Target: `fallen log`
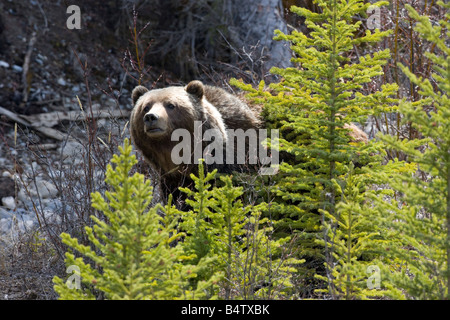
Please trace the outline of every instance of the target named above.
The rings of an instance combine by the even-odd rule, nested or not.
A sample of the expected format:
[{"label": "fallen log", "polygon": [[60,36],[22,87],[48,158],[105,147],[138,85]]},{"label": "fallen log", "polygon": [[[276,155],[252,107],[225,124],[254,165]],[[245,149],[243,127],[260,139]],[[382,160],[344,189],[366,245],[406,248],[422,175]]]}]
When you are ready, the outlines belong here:
[{"label": "fallen log", "polygon": [[32,115],[19,115],[0,106],[0,115],[4,115],[11,120],[26,127],[30,127],[37,132],[47,137],[60,141],[65,140],[68,136],[68,135],[52,127],[64,120],[75,121],[80,121],[92,117],[96,119],[103,118],[124,118],[129,117],[130,112],[122,110],[104,111],[97,110],[92,112],[92,116],[82,111],[56,112],[44,113]]},{"label": "fallen log", "polygon": [[[36,126],[41,126],[52,127],[58,124],[62,121],[82,121],[87,118],[91,118],[91,112],[87,113],[82,111],[72,111],[62,112],[59,111],[55,112],[43,113],[25,116],[19,115],[24,119]],[[124,118],[129,117],[130,113],[129,111],[121,110],[113,110],[111,111],[99,110],[92,111],[92,116],[94,119],[115,118]]]}]

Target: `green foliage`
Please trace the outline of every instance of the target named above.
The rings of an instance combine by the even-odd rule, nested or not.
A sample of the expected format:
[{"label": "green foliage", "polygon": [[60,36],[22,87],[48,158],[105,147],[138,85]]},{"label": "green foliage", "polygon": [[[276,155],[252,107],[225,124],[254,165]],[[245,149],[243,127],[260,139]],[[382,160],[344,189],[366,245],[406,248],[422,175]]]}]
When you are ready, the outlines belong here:
[{"label": "green foliage", "polygon": [[[265,83],[261,82],[256,90],[233,79],[233,84],[249,92],[248,97],[258,103],[263,103],[265,119],[270,127],[280,130],[280,148],[284,161],[280,166],[280,173],[273,191],[277,197],[272,207],[272,217],[276,218],[275,227],[288,233],[291,228],[297,231],[301,255],[326,260],[326,270],[316,271],[329,274],[327,279],[330,285],[342,277],[352,277],[342,265],[340,272],[345,274],[331,276],[336,261],[340,262],[343,254],[347,264],[360,258],[366,247],[359,245],[360,250],[342,251],[337,244],[331,247],[333,253],[323,247],[331,236],[323,230],[331,225],[344,225],[350,221],[356,222],[349,230],[349,242],[367,234],[372,234],[371,225],[363,222],[370,218],[370,211],[364,209],[349,213],[345,203],[360,203],[365,191],[371,185],[381,181],[369,170],[394,173],[396,165],[382,166],[384,151],[382,143],[373,141],[365,143],[352,140],[347,124],[364,122],[368,116],[395,111],[397,84],[382,85],[381,90],[366,94],[362,93],[368,83],[383,73],[382,68],[389,56],[389,50],[362,55],[358,58],[351,54],[355,46],[368,45],[378,42],[390,32],[377,30],[360,35],[361,22],[354,18],[363,15],[371,4],[361,0],[337,1],[316,0],[322,13],[314,13],[305,8],[291,7],[291,11],[306,18],[305,23],[311,32],[307,34],[295,31],[288,35],[276,30],[276,39],[290,42],[295,55],[292,60],[294,67],[284,69],[274,68],[270,72],[280,76],[281,82],[269,84],[270,92],[265,91]],[[359,195],[345,195],[347,181],[352,164],[357,164],[351,174],[359,186]],[[332,227],[336,240],[345,241],[341,228]],[[382,1],[373,5],[381,6],[387,3]],[[363,237],[360,241],[370,240]],[[358,270],[359,276],[364,271]]]},{"label": "green foliage", "polygon": [[[80,244],[78,240],[65,233],[61,234],[62,241],[69,247],[65,261],[68,269],[77,271],[65,282],[60,277],[54,276],[55,290],[62,299],[94,299],[100,296],[109,299],[170,299],[263,298],[286,297],[291,287],[291,265],[302,262],[290,257],[285,245],[288,239],[272,240],[267,219],[260,219],[259,210],[241,204],[242,188],[233,187],[231,177],[219,177],[224,186],[211,188],[210,181],[216,178],[216,171],[204,175],[203,162],[199,166],[199,177],[192,175],[195,185],[194,190],[182,189],[188,196],[187,203],[193,208],[187,212],[180,211],[171,205],[171,198],[166,206],[157,205],[151,208],[152,194],[150,183],[143,175],[136,173],[129,178],[130,170],[137,160],[131,153],[131,146],[126,138],[120,155],[115,155],[111,161],[115,166],[108,165],[105,182],[113,189],[105,193],[106,199],[98,193],[92,194],[92,206],[104,214],[105,221],[93,216],[94,228],[85,227],[89,245]],[[82,257],[76,257],[73,251],[78,251]],[[218,294],[222,287],[224,293]],[[76,285],[77,278],[81,281]]]},{"label": "green foliage", "polygon": [[403,101],[398,108],[405,116],[402,122],[410,124],[421,134],[421,138],[413,140],[402,140],[389,136],[380,137],[389,147],[403,152],[411,162],[417,164],[417,171],[413,174],[406,173],[389,183],[398,193],[398,197],[388,202],[379,202],[379,210],[385,217],[387,226],[399,233],[400,245],[388,247],[393,257],[405,265],[392,276],[393,283],[405,291],[408,297],[423,299],[450,299],[450,293],[450,133],[450,102],[448,94],[450,90],[450,63],[449,32],[450,4],[439,1],[438,5],[447,10],[447,20],[442,20],[436,25],[432,25],[428,17],[419,15],[412,7],[406,6],[411,17],[418,21],[414,29],[421,34],[423,38],[435,44],[437,51],[424,54],[434,63],[432,78],[436,81],[433,85],[428,79],[415,76],[405,66],[400,65],[401,69],[420,90],[421,100],[416,102]]},{"label": "green foliage", "polygon": [[[106,199],[97,192],[92,194],[92,206],[104,214],[106,221],[91,215],[95,224],[93,228],[84,227],[90,244],[80,244],[78,240],[65,233],[61,234],[62,241],[71,248],[66,254],[66,265],[78,267],[80,280],[83,286],[78,287],[65,283],[58,277],[54,277],[55,289],[61,299],[93,299],[99,294],[103,294],[106,299],[172,299],[188,297],[204,298],[203,289],[205,282],[195,290],[189,290],[188,279],[195,275],[196,266],[183,265],[179,262],[190,258],[183,255],[181,248],[170,245],[182,235],[176,232],[174,228],[177,221],[172,215],[160,216],[157,211],[164,208],[158,205],[149,209],[152,198],[152,188],[149,181],[144,180],[144,176],[137,173],[129,177],[130,170],[137,161],[131,153],[132,147],[126,139],[120,155],[115,155],[111,161],[115,166],[108,165],[105,182],[113,189],[105,193]],[[76,258],[71,249],[78,251],[83,257]],[[171,211],[170,203],[164,211]]]},{"label": "green foliage", "polygon": [[[328,288],[324,290],[317,290],[317,292],[326,292],[336,299],[345,299],[349,300],[374,298],[382,296],[398,294],[397,290],[387,290],[382,284],[381,273],[382,264],[386,261],[380,261],[381,257],[379,250],[380,246],[387,243],[392,244],[391,239],[381,236],[382,231],[376,227],[377,224],[375,220],[377,216],[375,208],[369,204],[367,200],[372,190],[368,190],[361,175],[355,176],[351,167],[345,182],[345,188],[336,183],[336,189],[341,200],[336,206],[336,214],[332,215],[325,211],[322,212],[327,219],[324,222],[325,237],[317,241],[326,249],[330,251],[335,263],[331,263],[326,276],[317,275],[318,278],[328,282]],[[373,270],[378,270],[373,276],[375,283],[369,283],[368,277]]]},{"label": "green foliage", "polygon": [[216,170],[205,175],[202,161],[199,163],[199,176],[191,175],[195,185],[194,189],[181,188],[189,197],[186,202],[193,208],[187,212],[178,212],[182,218],[180,225],[181,230],[188,235],[180,245],[186,254],[195,256],[194,262],[206,266],[194,281],[209,277],[214,273],[223,275],[221,283],[224,292],[222,297],[226,299],[237,298],[248,299],[286,297],[292,288],[291,278],[292,266],[303,262],[288,256],[292,253],[286,245],[290,238],[275,240],[271,238],[272,229],[268,220],[260,217],[260,210],[256,207],[244,206],[240,198],[243,193],[242,187],[234,187],[230,176],[220,176],[220,180],[223,186],[211,188],[210,182],[216,178]]},{"label": "green foliage", "polygon": [[[362,0],[316,0],[320,13],[314,13],[304,8],[292,7],[293,12],[305,18],[308,34],[295,31],[288,35],[277,30],[276,39],[290,42],[295,56],[292,60],[294,67],[284,69],[274,68],[270,71],[281,78],[280,82],[270,84],[268,91],[264,81],[256,88],[233,79],[232,84],[249,92],[247,97],[264,106],[263,113],[267,126],[280,132],[279,148],[283,160],[278,174],[270,178],[271,201],[253,206],[242,203],[244,188],[233,186],[231,177],[217,175],[216,171],[206,173],[200,161],[198,177],[191,175],[195,189],[183,188],[190,210],[183,213],[170,204],[150,207],[153,190],[139,173],[129,177],[130,169],[136,162],[127,139],[107,171],[106,182],[112,189],[103,197],[98,193],[92,193],[92,206],[105,217],[91,216],[95,226],[85,228],[88,245],[64,233],[60,236],[68,248],[65,264],[77,270],[66,282],[58,277],[54,277],[55,289],[61,299],[94,299],[100,296],[109,299],[257,299],[290,298],[299,294],[293,290],[294,282],[321,281],[313,289],[316,294],[335,299],[369,299],[378,297],[433,299],[450,299],[450,101],[448,95],[450,91],[449,5],[438,0],[437,5],[447,10],[446,18],[433,26],[428,17],[420,16],[411,6],[406,6],[412,18],[418,21],[414,29],[434,45],[434,50],[425,54],[434,64],[433,81],[419,77],[401,64],[401,69],[420,90],[421,100],[413,102],[401,101],[397,111],[396,84],[384,84],[379,91],[368,93],[371,81],[383,74],[382,69],[390,55],[388,50],[359,55],[353,55],[355,46],[365,50],[388,34],[377,29],[360,34],[362,16],[370,5],[381,6],[388,2],[366,3]],[[403,124],[411,125],[421,136],[415,140],[401,140],[397,137],[380,134],[380,141],[359,142],[351,138],[349,123],[364,123],[368,117],[398,111],[404,115]],[[407,161],[384,162],[386,145],[406,156]],[[72,284],[73,278],[82,280],[80,287]],[[310,273],[315,275],[307,280],[297,278]]]},{"label": "green foliage", "polygon": [[293,266],[304,262],[291,257],[293,248],[289,246],[290,237],[276,239],[272,238],[273,229],[269,220],[261,217],[261,211],[259,207],[244,206],[239,198],[243,193],[242,187],[237,188],[232,186],[232,182],[230,176],[221,177],[224,186],[213,190],[218,201],[215,207],[216,211],[221,213],[221,219],[215,225],[217,237],[216,242],[220,258],[223,262],[222,267],[225,271],[224,285],[225,289],[225,298],[234,297],[244,299],[260,299],[289,298],[292,293],[292,274],[295,270]]}]

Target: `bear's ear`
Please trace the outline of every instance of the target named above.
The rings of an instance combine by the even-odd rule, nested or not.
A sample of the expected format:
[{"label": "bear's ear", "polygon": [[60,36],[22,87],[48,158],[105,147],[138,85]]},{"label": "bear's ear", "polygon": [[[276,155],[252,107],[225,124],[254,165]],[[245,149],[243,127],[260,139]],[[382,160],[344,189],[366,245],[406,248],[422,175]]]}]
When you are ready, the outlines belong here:
[{"label": "bear's ear", "polygon": [[202,82],[197,80],[196,80],[189,82],[186,88],[187,93],[194,95],[194,96],[200,100],[201,100],[204,94],[204,86]]},{"label": "bear's ear", "polygon": [[148,89],[143,86],[138,86],[134,88],[132,92],[132,100],[133,106],[135,105],[137,101],[141,96],[147,92],[148,92]]}]

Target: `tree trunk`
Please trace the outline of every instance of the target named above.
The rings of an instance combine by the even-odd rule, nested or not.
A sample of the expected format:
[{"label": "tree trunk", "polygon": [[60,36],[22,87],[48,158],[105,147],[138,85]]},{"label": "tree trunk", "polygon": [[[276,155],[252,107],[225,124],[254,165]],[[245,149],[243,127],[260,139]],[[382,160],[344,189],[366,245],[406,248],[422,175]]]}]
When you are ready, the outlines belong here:
[{"label": "tree trunk", "polygon": [[241,73],[258,75],[253,80],[257,81],[267,77],[268,70],[274,66],[285,68],[290,65],[291,53],[289,43],[274,41],[274,30],[278,29],[287,34],[287,26],[284,18],[282,0],[187,0],[183,1],[175,0],[160,0],[155,6],[155,1],[146,1],[144,5],[140,7],[140,18],[144,21],[152,21],[153,25],[148,28],[149,32],[148,37],[156,40],[148,52],[151,65],[159,65],[173,72],[185,81],[200,77],[206,71],[220,74]]},{"label": "tree trunk", "polygon": [[237,38],[234,42],[241,42],[241,48],[247,53],[253,52],[257,59],[262,58],[264,61],[263,70],[267,71],[274,66],[285,68],[290,65],[290,60],[292,56],[289,44],[286,42],[282,42],[273,40],[275,30],[278,29],[287,34],[287,26],[284,17],[284,10],[281,0],[232,0],[233,6],[233,24],[237,29],[235,30]]}]

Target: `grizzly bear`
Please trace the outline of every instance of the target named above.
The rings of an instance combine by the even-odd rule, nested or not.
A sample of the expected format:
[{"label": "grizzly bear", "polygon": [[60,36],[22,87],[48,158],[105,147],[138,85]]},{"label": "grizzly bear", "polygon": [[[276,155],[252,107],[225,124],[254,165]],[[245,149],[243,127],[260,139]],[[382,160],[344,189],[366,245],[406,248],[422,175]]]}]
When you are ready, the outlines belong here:
[{"label": "grizzly bear", "polygon": [[[198,159],[194,159],[194,151],[189,156],[191,160],[184,163],[174,163],[173,151],[180,142],[172,137],[175,130],[182,129],[192,134],[198,129],[195,124],[201,124],[201,135],[210,129],[215,130],[217,142],[223,146],[222,154],[226,153],[227,129],[255,129],[261,126],[259,114],[251,109],[239,99],[221,88],[205,85],[199,81],[192,81],[186,86],[173,86],[161,89],[149,90],[142,86],[137,86],[132,93],[132,102],[134,106],[130,118],[130,127],[131,137],[135,145],[142,153],[145,159],[160,174],[162,198],[166,200],[169,194],[173,194],[175,201],[183,201],[178,189],[181,186],[189,186],[192,182],[189,177],[190,173],[195,173],[198,166]],[[221,172],[230,172],[239,168],[231,163],[224,162],[208,166],[208,171],[216,168]],[[185,150],[195,150],[195,140],[190,140],[191,147]],[[201,141],[202,148],[206,148],[210,141]]]},{"label": "grizzly bear", "polygon": [[[229,161],[227,157],[231,150],[226,147],[233,140],[236,136],[229,133],[234,130],[252,131],[248,129],[260,129],[262,125],[258,111],[254,110],[235,96],[220,88],[206,85],[196,80],[191,82],[186,86],[173,86],[161,89],[149,90],[142,86],[137,86],[132,93],[132,102],[134,106],[130,118],[130,127],[131,137],[135,145],[142,153],[145,159],[160,176],[161,195],[163,200],[167,200],[168,195],[172,193],[176,206],[184,207],[184,199],[178,187],[192,187],[191,173],[196,173],[198,166],[198,159],[208,157],[208,152],[221,154],[224,161],[208,164],[207,171],[217,168],[219,172],[229,173],[236,171],[254,170],[257,166],[248,166],[248,160],[244,165],[235,159],[244,153],[247,160],[249,152],[258,147],[249,143],[250,139],[244,138],[245,144],[244,148],[236,149],[238,144],[234,144],[233,155]],[[349,135],[352,141],[367,141],[367,135],[355,125],[351,124],[345,126],[350,130]],[[181,153],[179,129],[195,137],[186,140]],[[205,133],[212,130],[215,132],[214,139],[207,140]],[[216,148],[210,151],[208,147],[211,140],[215,143]],[[175,160],[179,153],[183,154],[183,163]],[[195,153],[196,147],[200,144],[201,153]],[[199,132],[200,141],[196,141],[195,134]]]}]

